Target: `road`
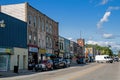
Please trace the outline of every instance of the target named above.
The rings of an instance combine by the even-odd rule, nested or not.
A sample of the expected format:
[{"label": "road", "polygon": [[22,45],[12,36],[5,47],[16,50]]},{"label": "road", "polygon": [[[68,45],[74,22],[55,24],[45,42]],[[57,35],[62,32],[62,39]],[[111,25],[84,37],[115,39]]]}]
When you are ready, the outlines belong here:
[{"label": "road", "polygon": [[116,62],[112,64],[106,63],[101,64],[93,63],[88,64],[84,65],[81,65],[73,66],[69,68],[61,69],[52,71],[42,72],[41,72],[34,74],[22,76],[3,78],[0,79],[1,80],[120,80],[120,76],[119,78],[120,72],[120,62]]}]

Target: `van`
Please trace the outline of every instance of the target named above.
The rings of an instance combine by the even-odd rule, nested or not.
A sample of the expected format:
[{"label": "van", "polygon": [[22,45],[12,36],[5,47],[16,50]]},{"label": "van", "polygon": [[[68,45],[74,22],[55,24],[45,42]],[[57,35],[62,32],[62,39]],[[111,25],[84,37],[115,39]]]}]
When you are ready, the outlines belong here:
[{"label": "van", "polygon": [[98,63],[113,63],[113,59],[108,55],[96,55],[95,57],[95,61]]}]

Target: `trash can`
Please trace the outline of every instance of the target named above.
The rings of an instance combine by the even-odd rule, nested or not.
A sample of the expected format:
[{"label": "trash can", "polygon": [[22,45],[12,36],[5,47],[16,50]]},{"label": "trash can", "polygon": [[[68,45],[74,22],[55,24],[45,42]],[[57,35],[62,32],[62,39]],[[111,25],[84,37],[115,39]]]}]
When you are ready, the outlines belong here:
[{"label": "trash can", "polygon": [[18,66],[14,66],[14,73],[18,73]]}]

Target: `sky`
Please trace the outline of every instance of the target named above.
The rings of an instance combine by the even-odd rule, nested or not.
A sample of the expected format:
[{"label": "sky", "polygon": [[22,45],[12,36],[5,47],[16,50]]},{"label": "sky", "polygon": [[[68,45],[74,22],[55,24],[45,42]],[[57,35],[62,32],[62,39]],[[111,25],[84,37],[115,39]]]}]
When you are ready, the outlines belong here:
[{"label": "sky", "polygon": [[84,38],[87,45],[88,44],[98,44],[102,46],[106,46],[111,45],[111,49],[115,52],[119,50],[120,50],[120,0],[0,0],[0,5],[13,4],[27,2],[32,6],[52,19],[59,23],[59,35],[61,36],[69,39],[75,41],[79,38]]}]

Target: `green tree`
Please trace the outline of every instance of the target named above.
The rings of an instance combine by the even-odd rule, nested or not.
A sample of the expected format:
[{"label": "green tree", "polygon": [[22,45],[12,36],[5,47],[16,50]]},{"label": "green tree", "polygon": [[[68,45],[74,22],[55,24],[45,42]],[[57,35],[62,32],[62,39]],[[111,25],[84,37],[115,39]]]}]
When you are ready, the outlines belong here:
[{"label": "green tree", "polygon": [[87,44],[86,47],[93,47],[97,50],[99,50],[102,55],[106,55],[113,56],[113,53],[111,49],[109,48],[112,46],[104,47],[100,46],[96,44],[97,45]]},{"label": "green tree", "polygon": [[120,59],[120,51],[118,51],[118,56]]}]

